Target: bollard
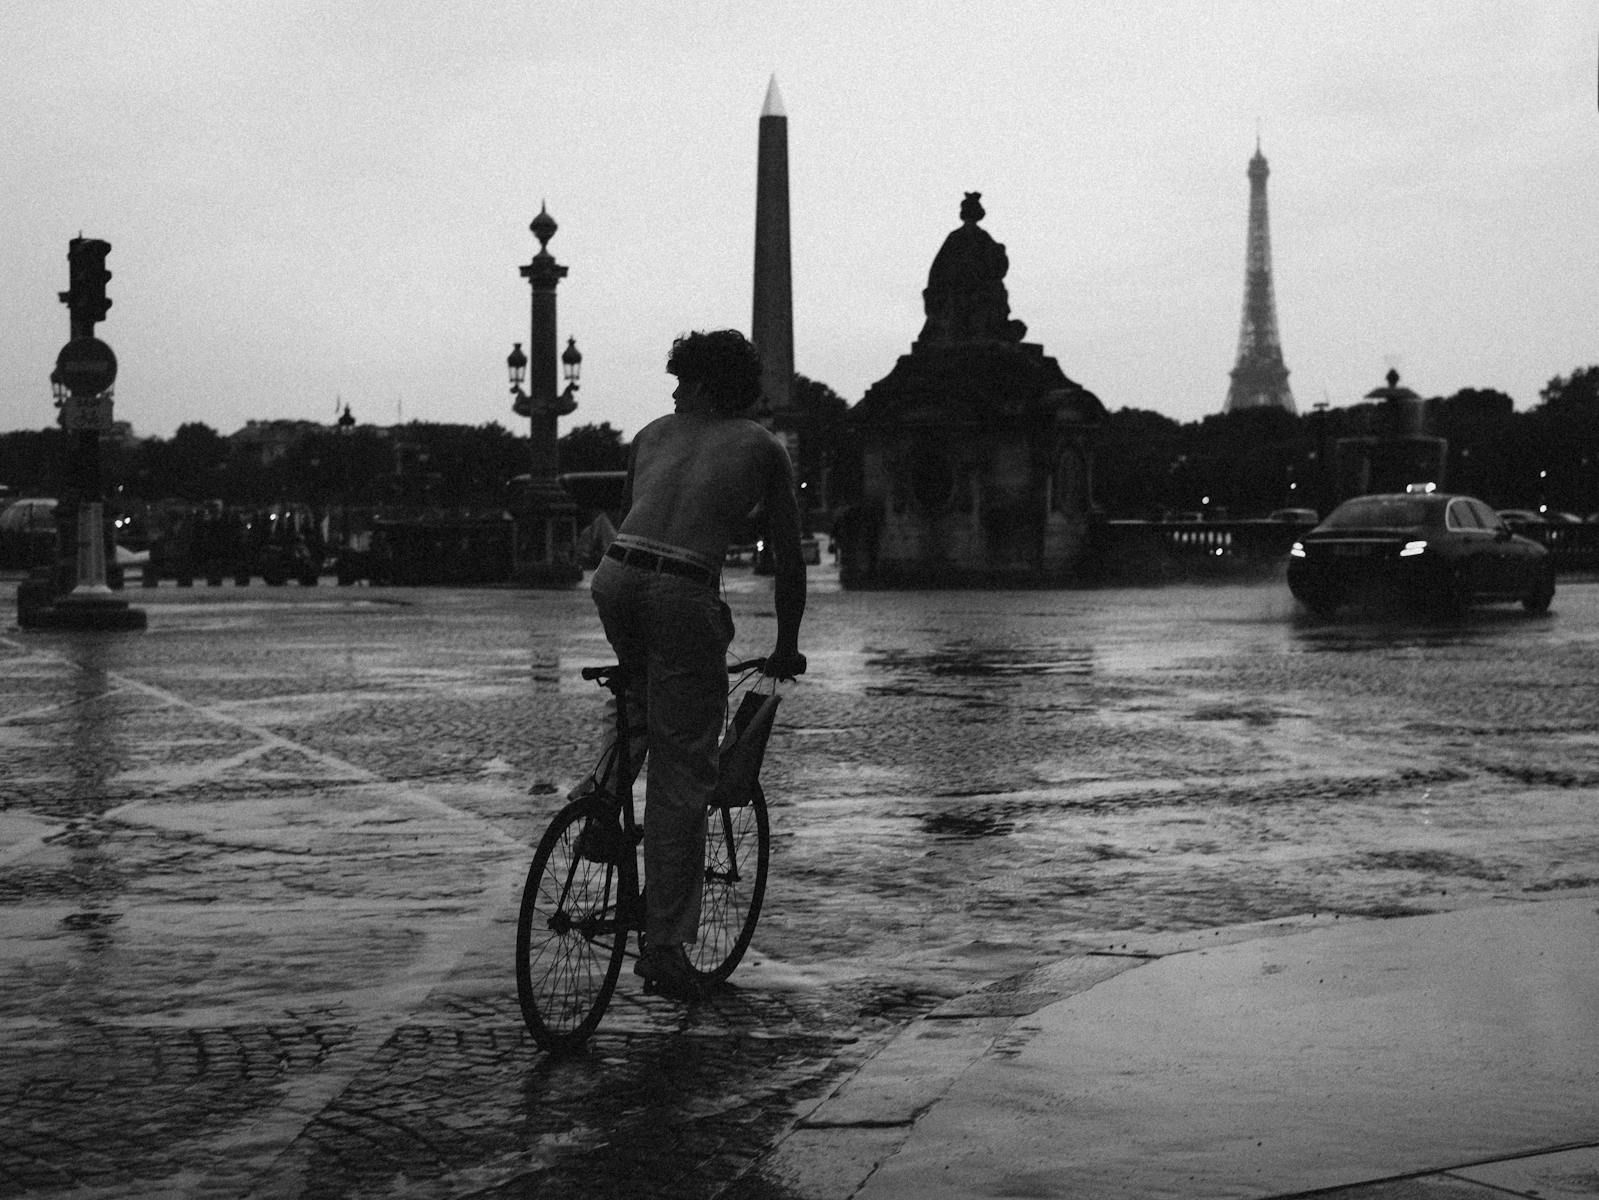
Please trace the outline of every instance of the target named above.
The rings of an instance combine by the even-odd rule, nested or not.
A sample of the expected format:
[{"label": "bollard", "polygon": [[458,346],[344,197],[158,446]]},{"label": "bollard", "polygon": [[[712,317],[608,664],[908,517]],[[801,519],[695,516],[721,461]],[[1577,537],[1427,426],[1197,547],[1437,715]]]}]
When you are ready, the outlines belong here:
[{"label": "bollard", "polygon": [[20,628],[34,628],[38,624],[37,615],[40,610],[49,608],[55,598],[56,590],[48,576],[42,577],[36,572],[18,583],[16,595],[17,613],[17,623]]}]

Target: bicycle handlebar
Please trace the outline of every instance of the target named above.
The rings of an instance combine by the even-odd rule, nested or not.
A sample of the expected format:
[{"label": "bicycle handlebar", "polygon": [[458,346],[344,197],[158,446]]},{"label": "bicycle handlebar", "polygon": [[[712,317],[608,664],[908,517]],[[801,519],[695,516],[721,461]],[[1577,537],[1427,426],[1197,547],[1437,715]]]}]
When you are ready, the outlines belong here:
[{"label": "bicycle handlebar", "polygon": [[[730,675],[742,673],[746,671],[763,671],[768,661],[767,656],[763,656],[728,665],[727,670]],[[805,672],[805,666],[801,660],[801,665],[790,675],[784,675],[783,678],[792,679]]]}]

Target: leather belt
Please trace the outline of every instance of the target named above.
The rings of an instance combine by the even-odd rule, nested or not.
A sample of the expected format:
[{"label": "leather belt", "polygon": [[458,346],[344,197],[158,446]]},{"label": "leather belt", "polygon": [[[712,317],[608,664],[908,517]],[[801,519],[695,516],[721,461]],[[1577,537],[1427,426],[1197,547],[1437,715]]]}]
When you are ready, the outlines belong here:
[{"label": "leather belt", "polygon": [[606,551],[606,556],[629,566],[651,572],[672,574],[700,581],[714,588],[719,580],[719,574],[697,564],[636,548],[623,548],[613,544]]}]

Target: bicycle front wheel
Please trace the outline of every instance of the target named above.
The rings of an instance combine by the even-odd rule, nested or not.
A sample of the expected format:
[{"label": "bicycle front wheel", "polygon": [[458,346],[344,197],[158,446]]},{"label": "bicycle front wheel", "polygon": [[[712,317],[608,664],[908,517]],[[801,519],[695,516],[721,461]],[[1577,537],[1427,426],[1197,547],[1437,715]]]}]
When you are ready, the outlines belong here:
[{"label": "bicycle front wheel", "polygon": [[636,867],[631,850],[615,837],[580,840],[594,807],[585,799],[566,805],[550,823],[535,854],[523,892],[517,930],[517,984],[522,1015],[535,1040],[545,1050],[559,1053],[579,1049],[599,1024],[616,985],[626,949],[628,926],[625,909],[636,892]]},{"label": "bicycle front wheel", "polygon": [[748,793],[734,802],[713,804],[707,811],[706,860],[698,941],[688,950],[692,964],[706,983],[724,982],[732,973],[748,948],[757,923],[767,883],[770,853],[768,812],[762,789],[757,782]]}]

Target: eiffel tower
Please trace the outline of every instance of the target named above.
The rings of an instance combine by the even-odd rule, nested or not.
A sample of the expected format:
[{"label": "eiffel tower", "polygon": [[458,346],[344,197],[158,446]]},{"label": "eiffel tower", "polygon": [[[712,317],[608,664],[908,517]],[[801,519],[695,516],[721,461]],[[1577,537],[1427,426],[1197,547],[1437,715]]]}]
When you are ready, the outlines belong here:
[{"label": "eiffel tower", "polygon": [[1275,406],[1295,414],[1295,404],[1287,382],[1288,374],[1279,340],[1273,287],[1266,187],[1269,169],[1257,139],[1257,149],[1248,166],[1250,201],[1246,262],[1246,287],[1236,363],[1230,374],[1231,380],[1224,411],[1229,413],[1251,408]]}]

